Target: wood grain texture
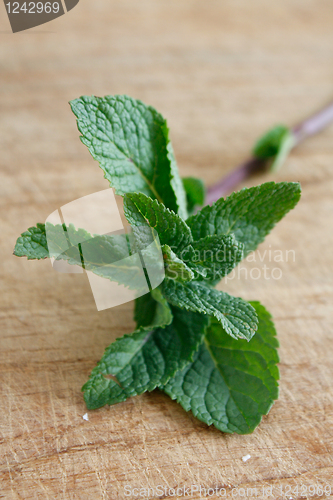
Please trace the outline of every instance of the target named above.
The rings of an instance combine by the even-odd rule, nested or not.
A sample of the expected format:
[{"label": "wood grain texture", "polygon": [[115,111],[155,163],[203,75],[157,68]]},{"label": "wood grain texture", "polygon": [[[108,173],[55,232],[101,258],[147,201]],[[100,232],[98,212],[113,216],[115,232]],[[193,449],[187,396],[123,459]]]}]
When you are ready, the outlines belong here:
[{"label": "wood grain texture", "polygon": [[[115,338],[132,330],[132,304],[97,313],[85,275],[58,275],[47,262],[31,262],[11,256],[17,236],[63,204],[107,187],[102,172],[79,140],[74,119],[66,102],[83,94],[100,95],[126,93],[157,107],[168,119],[181,175],[198,175],[211,184],[246,157],[255,139],[268,127],[278,122],[294,123],[333,97],[333,10],[331,0],[250,0],[203,1],[189,0],[93,0],[82,2],[66,16],[28,32],[12,35],[1,4],[0,39],[0,151],[1,261],[0,358],[0,498],[11,500],[54,499],[101,500],[126,499],[124,487],[186,486],[225,487],[227,498],[232,498],[233,488],[257,488],[256,498],[311,498],[305,494],[288,494],[287,486],[330,484],[333,491],[333,365],[332,308],[333,127],[299,147],[291,156],[283,170],[274,176],[258,177],[251,184],[269,180],[300,180],[304,193],[298,208],[286,217],[261,246],[254,262],[243,265],[248,270],[265,265],[282,269],[282,279],[246,279],[245,271],[220,287],[250,300],[261,300],[274,315],[281,345],[281,397],[256,431],[250,436],[225,435],[199,422],[161,392],[145,394],[118,405],[89,412],[89,422],[81,418],[86,411],[80,389],[106,347]],[[283,250],[284,262],[270,262],[269,251]],[[273,497],[262,493],[262,488],[273,486]],[[286,259],[285,250],[295,251],[295,258]],[[243,490],[234,490],[234,498],[242,498]],[[252,458],[244,463],[241,456],[249,454]],[[205,498],[197,492],[192,498]]]}]

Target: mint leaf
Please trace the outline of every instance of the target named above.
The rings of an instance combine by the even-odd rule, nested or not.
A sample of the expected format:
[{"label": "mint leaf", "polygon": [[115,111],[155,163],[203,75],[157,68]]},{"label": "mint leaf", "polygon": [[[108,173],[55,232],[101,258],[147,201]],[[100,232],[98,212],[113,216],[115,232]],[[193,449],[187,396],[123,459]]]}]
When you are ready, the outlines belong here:
[{"label": "mint leaf", "polygon": [[212,236],[208,236],[192,243],[181,252],[181,256],[184,261],[193,271],[197,271],[195,280],[215,281],[220,280],[226,275],[242,260],[244,245],[236,240],[233,234],[226,236],[224,235],[220,236],[216,235]]},{"label": "mint leaf", "polygon": [[182,178],[182,180],[186,194],[188,212],[191,213],[196,206],[201,206],[204,204],[206,193],[204,182],[200,179],[192,177],[188,177],[186,178]]},{"label": "mint leaf", "polygon": [[70,105],[77,118],[78,128],[82,135],[81,140],[88,148],[94,159],[98,161],[105,174],[105,177],[120,195],[131,192],[140,192],[157,199],[182,217],[186,219],[186,205],[185,192],[178,171],[169,137],[169,131],[166,121],[153,107],[146,106],[143,102],[124,96],[107,96],[102,98],[91,96],[83,96],[78,99],[71,101]]},{"label": "mint leaf", "polygon": [[271,170],[276,172],[284,162],[295,144],[294,136],[292,132],[288,127],[281,125],[277,125],[262,136],[255,145],[253,151],[254,156],[264,159],[271,159]]},{"label": "mint leaf", "polygon": [[140,297],[135,300],[135,306],[134,319],[137,324],[137,329],[144,328],[152,329],[156,327],[162,327],[171,324],[173,317],[172,312],[168,303],[162,294],[161,289],[157,288],[148,293]]},{"label": "mint leaf", "polygon": [[71,224],[67,227],[63,225],[53,225],[47,222],[47,226],[38,223],[37,228],[31,228],[18,239],[14,251],[15,255],[26,256],[30,259],[39,258],[53,257],[57,260],[64,260],[70,265],[79,266],[101,277],[125,286],[140,295],[147,290],[147,283],[138,250],[143,250],[145,265],[149,267],[148,274],[154,277],[157,282],[154,287],[163,280],[164,274],[162,250],[157,243],[153,246],[151,244],[154,240],[154,235],[149,227],[136,228],[136,233],[108,235],[92,235],[83,229],[77,229]]},{"label": "mint leaf", "polygon": [[190,229],[182,218],[157,201],[150,198],[143,194],[138,194],[132,193],[124,196],[124,210],[126,218],[132,227],[148,225],[157,231],[161,245],[168,245],[176,254],[193,241]]},{"label": "mint leaf", "polygon": [[257,247],[276,224],[280,220],[296,205],[300,198],[301,188],[299,183],[283,182],[279,183],[269,182],[249,189],[245,188],[238,192],[232,194],[225,199],[221,198],[211,206],[204,207],[201,211],[187,219],[187,224],[191,229],[194,240],[198,240],[209,235],[223,235],[234,234],[237,240],[244,244],[244,257],[257,248]]},{"label": "mint leaf", "polygon": [[185,282],[190,281],[194,278],[194,274],[192,270],[187,266],[185,262],[178,258],[174,252],[172,251],[168,245],[164,245],[162,248],[165,266],[165,273],[168,277],[176,280],[181,282]]},{"label": "mint leaf", "polygon": [[163,329],[161,327],[147,333],[147,327],[130,335],[126,335],[116,341],[107,348],[102,359],[92,372],[88,382],[83,386],[84,396],[88,409],[95,409],[107,404],[111,405],[125,400],[129,397],[137,395],[147,391],[151,391],[159,385],[164,385],[179,370],[183,368],[191,361],[203,338],[207,320],[204,316],[194,313],[187,313],[176,308],[172,308],[174,318],[172,324]]},{"label": "mint leaf", "polygon": [[161,286],[163,294],[169,303],[183,309],[190,311],[194,311],[213,316],[218,320],[229,335],[236,339],[240,338],[250,340],[256,332],[258,323],[258,318],[255,309],[247,302],[240,298],[233,297],[224,292],[222,292],[195,281],[182,284],[166,277]]},{"label": "mint leaf", "polygon": [[278,397],[278,386],[277,382],[279,375],[277,364],[279,360],[277,352],[278,343],[275,337],[276,333],[270,315],[264,307],[257,302],[251,302],[259,317],[259,328],[254,338],[249,342],[233,340],[223,329],[220,323],[213,319],[207,331],[205,341],[197,353],[193,362],[177,373],[165,386],[164,390],[172,399],[176,399],[186,411],[190,410],[200,420],[226,433],[250,434],[269,411],[274,402]]},{"label": "mint leaf", "polygon": [[14,250],[14,255],[19,257],[26,256],[28,260],[39,259],[44,259],[49,257],[45,228],[45,224],[37,223],[37,227],[31,227],[18,238]]},{"label": "mint leaf", "polygon": [[[76,229],[71,223],[68,227],[59,224],[55,225],[47,223],[47,232],[45,224],[37,223],[37,227],[31,227],[18,238],[14,250],[14,255],[19,256],[25,256],[29,259],[37,259],[51,257],[57,257],[66,252],[64,256],[64,260],[74,259],[77,255],[74,250],[70,251],[71,247],[76,248],[78,244],[90,240],[94,237],[84,229]],[[113,237],[106,236],[106,240],[109,245],[114,241]],[[81,263],[75,261],[73,264]],[[51,242],[51,248],[48,247]]]}]

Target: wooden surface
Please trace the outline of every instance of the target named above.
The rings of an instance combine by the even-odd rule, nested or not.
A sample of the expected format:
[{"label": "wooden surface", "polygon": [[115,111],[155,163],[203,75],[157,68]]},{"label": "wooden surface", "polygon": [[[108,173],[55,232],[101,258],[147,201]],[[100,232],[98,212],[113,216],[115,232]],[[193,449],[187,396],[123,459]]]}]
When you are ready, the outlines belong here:
[{"label": "wooden surface", "polygon": [[[115,338],[132,330],[132,304],[97,313],[86,276],[56,274],[48,261],[31,262],[11,256],[17,236],[63,204],[107,187],[103,174],[79,140],[76,125],[67,102],[80,95],[126,93],[157,107],[168,119],[181,174],[202,176],[209,185],[246,157],[255,139],[268,127],[281,121],[291,125],[333,97],[333,8],[331,0],[250,0],[203,1],[185,0],[85,0],[64,17],[25,33],[11,34],[4,6],[0,4],[0,70],[1,263],[0,392],[0,499],[73,499],[84,500],[127,499],[124,487],[184,487],[193,484],[226,489],[227,498],[252,498],[247,488],[257,488],[256,498],[311,498],[300,485],[333,484],[332,300],[333,127],[295,150],[279,175],[254,178],[252,185],[266,180],[300,180],[304,189],[301,203],[272,233],[259,249],[264,262],[247,263],[245,267],[281,267],[282,279],[246,280],[244,271],[240,278],[221,285],[225,290],[248,299],[261,300],[274,315],[281,345],[281,397],[256,431],[250,436],[226,435],[199,422],[161,392],[145,394],[118,405],[89,412],[89,422],[82,420],[86,410],[79,390],[106,347]],[[284,262],[269,262],[269,250],[283,250]],[[262,487],[272,486],[273,496],[262,495]],[[296,258],[286,260],[285,250],[294,250]],[[288,486],[299,485],[299,493],[289,494]],[[241,458],[249,453],[252,458],[244,463]],[[192,498],[206,498],[195,493]]]}]

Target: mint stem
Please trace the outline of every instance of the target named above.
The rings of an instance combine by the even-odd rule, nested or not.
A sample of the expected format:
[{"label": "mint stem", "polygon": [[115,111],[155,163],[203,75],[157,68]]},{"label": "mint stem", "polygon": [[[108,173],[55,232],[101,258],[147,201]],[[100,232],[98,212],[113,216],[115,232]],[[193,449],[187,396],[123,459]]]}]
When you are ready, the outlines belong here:
[{"label": "mint stem", "polygon": [[[268,160],[254,157],[251,157],[222,179],[216,184],[207,189],[206,204],[210,205],[217,200],[235,190],[238,184],[243,182],[254,174],[261,173],[266,169]],[[305,139],[320,132],[332,123],[333,123],[333,101],[321,110],[295,126],[291,130],[294,140],[294,147],[301,143]]]},{"label": "mint stem", "polygon": [[250,177],[254,174],[265,170],[267,160],[253,157],[248,160],[242,164],[223,178],[216,184],[212,186],[207,189],[206,200],[206,204],[210,205],[216,201],[220,198],[228,194],[234,190],[236,186],[244,181]]},{"label": "mint stem", "polygon": [[321,110],[302,122],[295,126],[292,130],[294,137],[295,141],[295,145],[297,145],[305,139],[320,132],[328,126],[333,122],[333,101],[330,104],[326,106]]}]

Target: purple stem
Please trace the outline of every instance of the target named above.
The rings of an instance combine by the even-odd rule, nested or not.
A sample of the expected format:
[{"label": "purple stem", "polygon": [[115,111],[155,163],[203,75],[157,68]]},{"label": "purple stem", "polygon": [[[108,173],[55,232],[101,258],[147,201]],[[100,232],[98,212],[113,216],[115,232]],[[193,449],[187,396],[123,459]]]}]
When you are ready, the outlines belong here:
[{"label": "purple stem", "polygon": [[[233,191],[236,187],[254,174],[262,172],[266,169],[268,159],[262,159],[253,157],[243,163],[216,184],[207,189],[206,204],[210,205],[217,200]],[[331,103],[318,112],[292,128],[291,131],[294,137],[294,147],[307,138],[320,132],[333,122],[333,101]]]},{"label": "purple stem", "polygon": [[302,122],[297,125],[293,127],[292,132],[294,136],[295,142],[295,146],[297,145],[305,139],[320,132],[328,126],[333,122],[333,101],[330,104],[326,106],[321,110]]},{"label": "purple stem", "polygon": [[232,171],[226,176],[219,181],[218,183],[207,189],[206,200],[205,199],[206,204],[210,205],[220,198],[228,194],[233,191],[235,187],[257,172],[264,171],[266,165],[266,161],[267,160],[253,157],[248,160]]}]

